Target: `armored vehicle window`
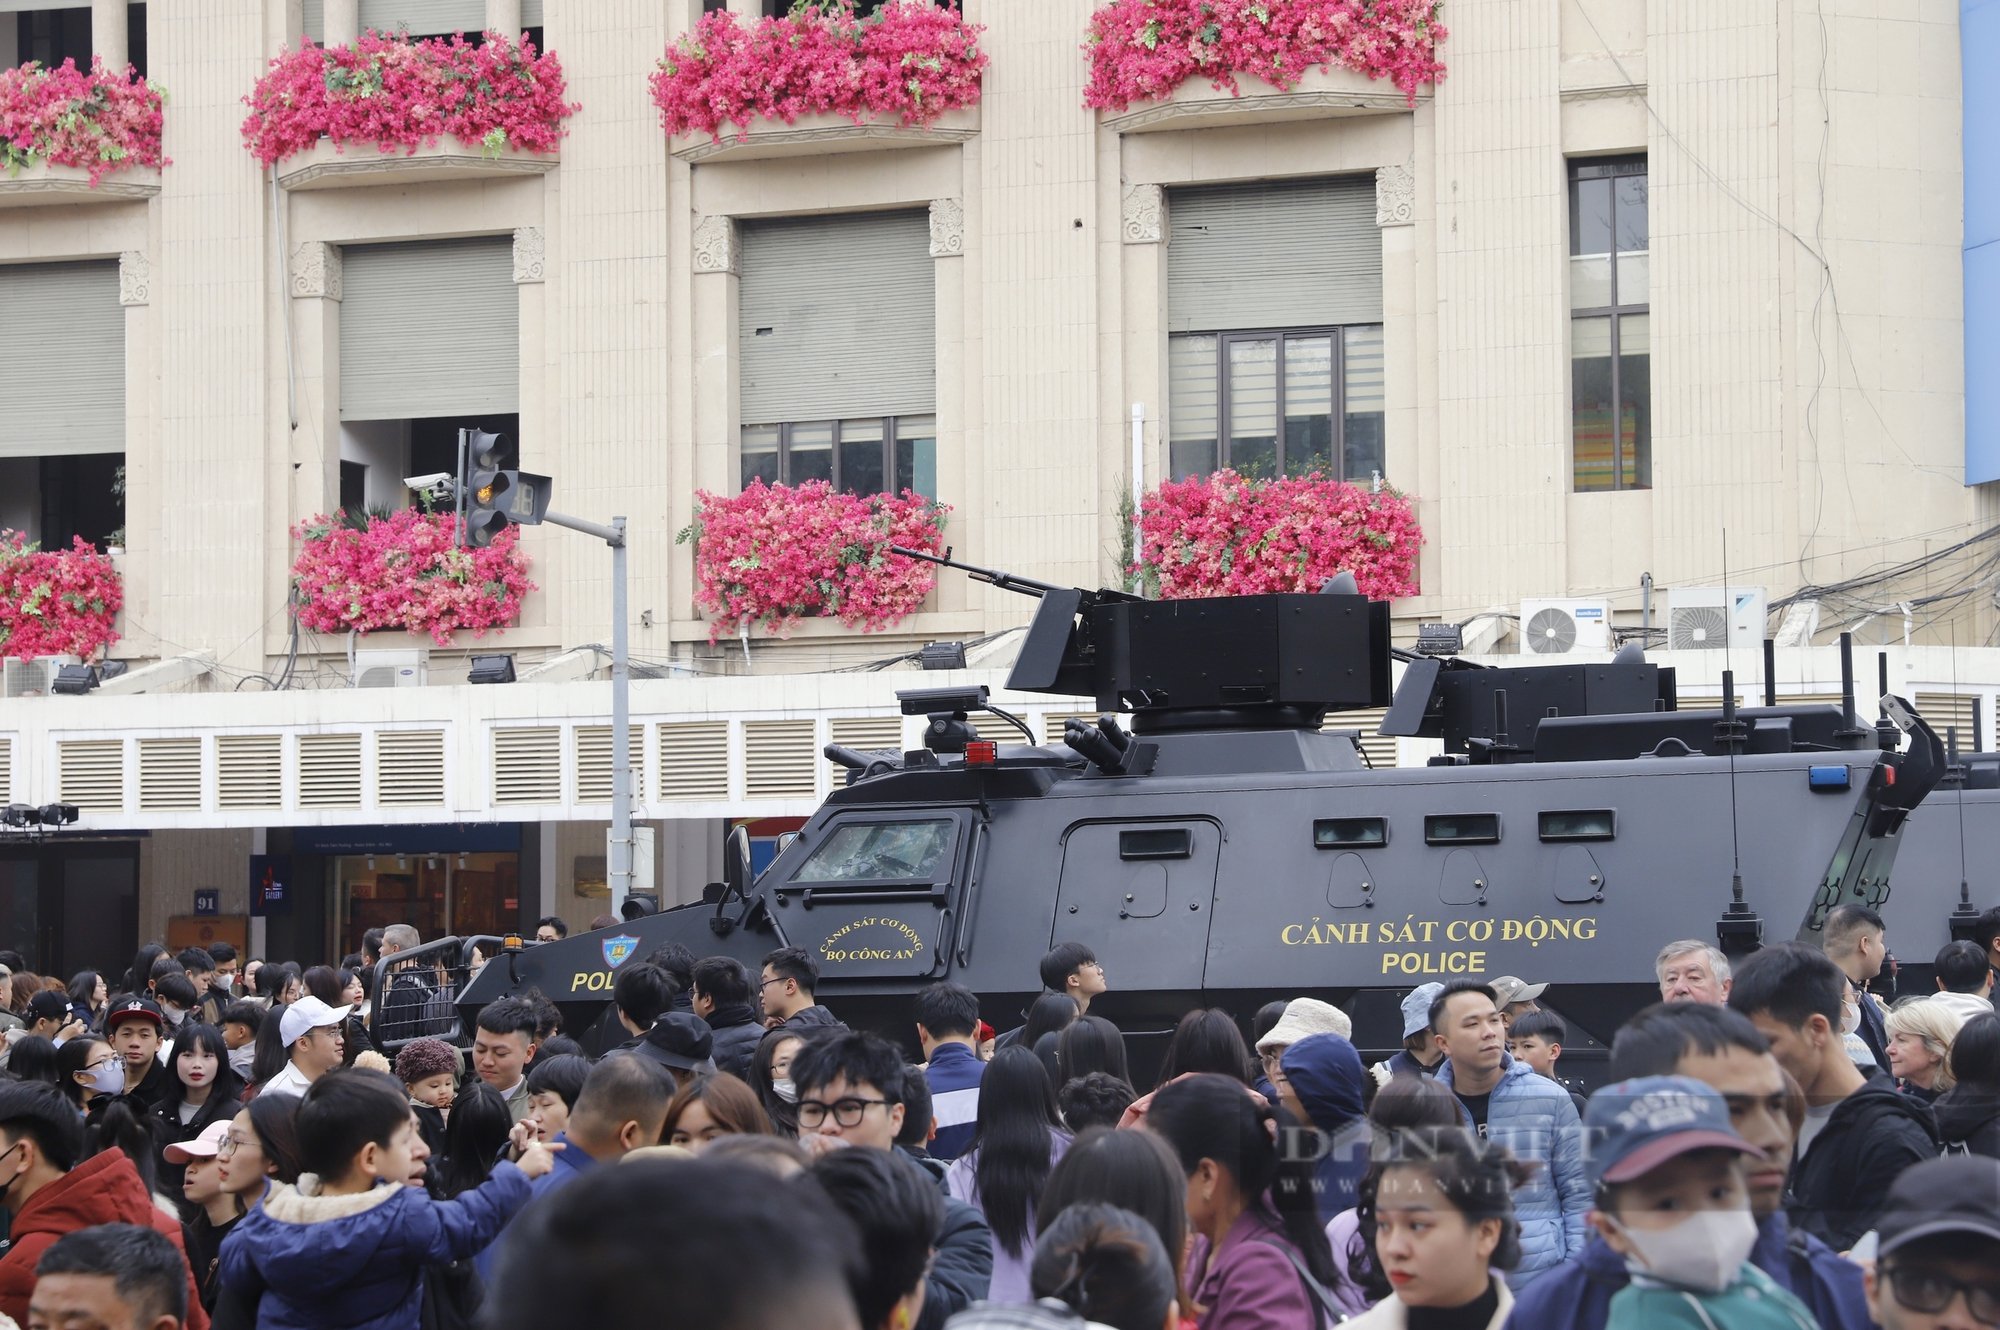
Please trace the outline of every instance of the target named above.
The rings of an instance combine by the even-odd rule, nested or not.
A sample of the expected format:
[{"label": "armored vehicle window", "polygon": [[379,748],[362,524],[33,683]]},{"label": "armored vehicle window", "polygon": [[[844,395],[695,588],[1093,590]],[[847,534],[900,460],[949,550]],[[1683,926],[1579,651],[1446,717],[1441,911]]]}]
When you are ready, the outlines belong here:
[{"label": "armored vehicle window", "polygon": [[1615,813],[1611,810],[1569,810],[1565,811],[1545,811],[1539,814],[1540,838],[1545,841],[1588,841],[1613,839],[1615,832]]},{"label": "armored vehicle window", "polygon": [[836,828],[793,877],[795,882],[932,881],[948,870],[947,862],[953,841],[953,822],[948,819],[875,823],[846,823]]},{"label": "armored vehicle window", "polygon": [[1121,860],[1144,860],[1178,858],[1189,858],[1192,854],[1192,835],[1186,827],[1121,831],[1119,837],[1119,852]]},{"label": "armored vehicle window", "polygon": [[1386,818],[1369,818],[1319,819],[1313,823],[1314,846],[1320,849],[1381,846],[1386,844],[1387,838]]},{"label": "armored vehicle window", "polygon": [[1499,815],[1492,813],[1429,815],[1425,820],[1426,841],[1430,844],[1476,844],[1497,843],[1500,839]]}]

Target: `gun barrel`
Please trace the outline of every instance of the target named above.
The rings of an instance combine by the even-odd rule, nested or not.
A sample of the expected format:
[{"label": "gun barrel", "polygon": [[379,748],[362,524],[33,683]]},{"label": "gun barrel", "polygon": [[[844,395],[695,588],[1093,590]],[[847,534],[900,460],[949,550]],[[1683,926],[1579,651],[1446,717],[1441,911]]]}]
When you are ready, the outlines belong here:
[{"label": "gun barrel", "polygon": [[1039,598],[1049,592],[1061,589],[1052,584],[1026,577],[956,561],[950,557],[951,552],[949,548],[941,555],[892,544],[888,547],[891,553],[940,565],[962,571],[972,578],[1002,589]]}]

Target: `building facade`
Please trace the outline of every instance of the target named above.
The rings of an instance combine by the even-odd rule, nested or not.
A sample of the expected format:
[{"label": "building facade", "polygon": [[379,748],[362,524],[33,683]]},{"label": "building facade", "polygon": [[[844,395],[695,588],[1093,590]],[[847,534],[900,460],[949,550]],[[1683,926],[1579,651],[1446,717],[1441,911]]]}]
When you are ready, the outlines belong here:
[{"label": "building facade", "polygon": [[[275,856],[298,891],[255,932],[278,954],[341,950],[367,925],[416,911],[427,931],[485,932],[554,908],[579,925],[598,910],[611,737],[602,656],[577,649],[609,642],[609,559],[588,539],[544,526],[524,536],[536,584],[515,625],[442,649],[417,634],[328,635],[299,628],[289,581],[299,525],[319,513],[410,505],[403,478],[453,469],[459,428],[503,433],[520,468],[551,476],[563,512],[629,519],[639,796],[666,896],[688,900],[715,871],[725,818],[802,816],[832,780],[817,745],[907,739],[883,681],[846,672],[945,638],[974,642],[973,675],[998,681],[1028,602],[947,575],[919,611],[879,636],[811,620],[785,639],[710,640],[686,543],[698,493],[819,477],[856,492],[910,488],[951,505],[946,538],[961,557],[1067,585],[1116,580],[1130,493],[1215,469],[1322,473],[1411,495],[1425,535],[1417,595],[1396,603],[1397,627],[1461,621],[1475,650],[1519,650],[1535,602],[1598,607],[1605,623],[1665,622],[1676,588],[1761,587],[1764,608],[1794,604],[1787,686],[1826,692],[1833,629],[1897,645],[1898,680],[1942,698],[1990,697],[1992,485],[1966,469],[1966,111],[1958,5],[1924,0],[1886,19],[1871,6],[1787,0],[1754,12],[1719,0],[1450,0],[1441,81],[1414,95],[1341,69],[1232,95],[1201,80],[1119,110],[1086,107],[1088,0],[963,0],[987,60],[979,102],[916,126],[826,116],[669,140],[647,87],[666,49],[701,19],[702,0],[177,0],[0,4],[0,66],[96,54],[165,86],[164,165],[102,178],[37,166],[0,181],[0,346],[21,372],[0,417],[0,523],[50,544],[123,536],[119,660],[184,664],[139,694],[0,701],[14,802],[77,802],[79,828],[11,850],[12,924],[57,967],[164,928],[210,888],[225,919],[248,911],[252,855]],[[245,96],[282,48],[375,30],[450,31],[525,31],[560,59],[574,113],[555,152],[317,145],[264,168],[244,145]],[[541,683],[474,689],[461,683],[473,651],[560,662]],[[1084,705],[1025,699],[1044,726]],[[419,688],[349,687],[404,668]]]}]

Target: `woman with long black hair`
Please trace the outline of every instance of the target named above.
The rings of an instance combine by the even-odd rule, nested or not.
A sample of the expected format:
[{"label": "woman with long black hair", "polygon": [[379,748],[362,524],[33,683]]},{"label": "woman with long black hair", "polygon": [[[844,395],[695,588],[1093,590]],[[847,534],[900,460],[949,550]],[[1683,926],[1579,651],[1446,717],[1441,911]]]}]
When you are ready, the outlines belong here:
[{"label": "woman with long black hair", "polygon": [[[153,1111],[153,1127],[160,1150],[159,1172],[160,1190],[170,1197],[182,1198],[185,1164],[175,1164],[165,1152],[168,1146],[196,1139],[212,1122],[231,1120],[239,1109],[243,1083],[228,1063],[228,1049],[219,1028],[211,1025],[191,1023],[184,1025],[171,1042],[168,1061],[170,1075],[163,1083],[160,1099]],[[184,1206],[184,1222],[193,1219],[192,1207]]]},{"label": "woman with long black hair", "polygon": [[444,1137],[444,1159],[437,1169],[438,1193],[441,1199],[452,1199],[485,1183],[509,1142],[513,1121],[506,1100],[488,1084],[477,1081],[459,1093],[453,1102]]},{"label": "woman with long black hair", "polygon": [[988,1299],[999,1304],[1033,1302],[1028,1273],[1034,1257],[1035,1209],[1050,1172],[1072,1140],[1062,1125],[1053,1088],[1041,1060],[1032,1050],[1018,1045],[1000,1050],[986,1068],[980,1083],[975,1131],[967,1151],[947,1170],[946,1180],[952,1194],[981,1210],[991,1230],[993,1267]]},{"label": "woman with long black hair", "polygon": [[1106,1073],[1130,1085],[1131,1079],[1123,1034],[1116,1025],[1103,1017],[1085,1014],[1061,1031],[1056,1047],[1057,1087],[1092,1073]]},{"label": "woman with long black hair", "polygon": [[170,954],[162,944],[149,943],[139,949],[130,968],[124,976],[121,991],[128,995],[138,997],[150,997],[154,963],[162,957]]},{"label": "woman with long black hair", "polygon": [[75,975],[67,986],[71,1002],[82,1015],[90,1032],[101,1032],[104,1015],[109,1003],[108,985],[103,975],[93,970],[84,970]]},{"label": "woman with long black hair", "polygon": [[1167,1085],[1155,1094],[1145,1122],[1174,1148],[1186,1179],[1188,1224],[1196,1236],[1185,1271],[1203,1330],[1294,1330],[1330,1324],[1333,1318],[1325,1288],[1334,1280],[1334,1265],[1315,1202],[1311,1162],[1280,1156],[1276,1142],[1281,1136],[1273,1110],[1253,1097],[1243,1081],[1219,1074],[1194,1074]]},{"label": "woman with long black hair", "polygon": [[1227,1012],[1219,1009],[1195,1009],[1183,1016],[1169,1040],[1156,1088],[1165,1086],[1179,1077],[1192,1074],[1216,1074],[1228,1076],[1249,1087],[1255,1077],[1255,1065],[1248,1046],[1234,1020]]}]

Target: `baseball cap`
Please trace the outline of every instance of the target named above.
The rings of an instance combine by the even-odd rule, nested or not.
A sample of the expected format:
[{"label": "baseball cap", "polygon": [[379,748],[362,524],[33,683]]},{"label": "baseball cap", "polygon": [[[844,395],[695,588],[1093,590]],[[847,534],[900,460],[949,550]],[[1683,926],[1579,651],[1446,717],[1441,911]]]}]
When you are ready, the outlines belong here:
[{"label": "baseball cap", "polygon": [[27,1007],[31,1021],[48,1019],[66,1021],[72,1017],[74,1009],[67,994],[44,989],[33,994],[29,1000]]},{"label": "baseball cap", "polygon": [[631,1051],[670,1068],[700,1072],[713,1071],[712,1051],[713,1043],[711,1028],[699,1017],[687,1012],[670,1011],[661,1015]]},{"label": "baseball cap", "polygon": [[1876,1229],[1879,1240],[1878,1255],[1885,1256],[1910,1243],[1928,1237],[1964,1232],[2000,1242],[2000,1160],[1978,1155],[1958,1155],[1929,1160],[1905,1169],[1890,1187]]},{"label": "baseball cap", "polygon": [[1588,1100],[1584,1121],[1590,1153],[1589,1166],[1592,1184],[1628,1182],[1681,1155],[1703,1149],[1726,1149],[1761,1158],[1764,1153],[1746,1142],[1732,1127],[1726,1102],[1712,1086],[1687,1076],[1639,1077],[1605,1087]]},{"label": "baseball cap", "polygon": [[207,1125],[199,1135],[190,1140],[167,1145],[163,1151],[164,1158],[171,1164],[184,1165],[194,1161],[212,1158],[219,1154],[222,1142],[227,1138],[232,1119],[227,1117]]},{"label": "baseball cap", "polygon": [[158,1005],[150,999],[133,997],[122,1001],[112,1008],[105,1020],[104,1027],[107,1033],[115,1029],[120,1023],[137,1018],[149,1019],[156,1027],[164,1024],[163,1015]]},{"label": "baseball cap", "polygon": [[335,1025],[343,1021],[352,1010],[352,1006],[331,1007],[316,997],[307,995],[284,1007],[280,1019],[280,1043],[287,1047],[314,1029]]},{"label": "baseball cap", "polygon": [[1346,1014],[1330,1004],[1312,998],[1297,998],[1288,1003],[1279,1020],[1255,1045],[1260,1055],[1272,1047],[1287,1047],[1311,1035],[1332,1033],[1345,1038],[1351,1037],[1352,1025]]},{"label": "baseball cap", "polygon": [[1536,1000],[1548,987],[1548,983],[1530,984],[1516,976],[1497,977],[1489,982],[1495,992],[1497,1003],[1502,1009],[1513,1004]]},{"label": "baseball cap", "polygon": [[1444,986],[1440,983],[1432,982],[1418,986],[1401,1001],[1403,1020],[1403,1038],[1407,1039],[1430,1028],[1430,1008]]}]

